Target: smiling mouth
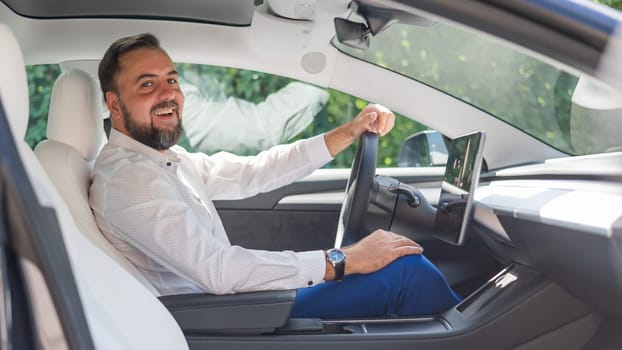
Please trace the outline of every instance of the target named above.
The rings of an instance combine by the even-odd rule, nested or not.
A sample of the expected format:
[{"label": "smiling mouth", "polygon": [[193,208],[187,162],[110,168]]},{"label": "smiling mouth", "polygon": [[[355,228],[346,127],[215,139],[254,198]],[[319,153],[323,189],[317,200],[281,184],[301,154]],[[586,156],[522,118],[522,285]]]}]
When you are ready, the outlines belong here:
[{"label": "smiling mouth", "polygon": [[154,115],[154,116],[162,118],[173,117],[177,112],[176,108],[172,107],[167,107],[169,108],[164,108],[158,109],[151,113]]},{"label": "smiling mouth", "polygon": [[174,101],[163,101],[152,107],[151,112],[151,117],[153,121],[157,120],[158,122],[167,124],[169,126],[173,124],[177,125],[180,122],[181,118],[180,119],[178,104]]}]

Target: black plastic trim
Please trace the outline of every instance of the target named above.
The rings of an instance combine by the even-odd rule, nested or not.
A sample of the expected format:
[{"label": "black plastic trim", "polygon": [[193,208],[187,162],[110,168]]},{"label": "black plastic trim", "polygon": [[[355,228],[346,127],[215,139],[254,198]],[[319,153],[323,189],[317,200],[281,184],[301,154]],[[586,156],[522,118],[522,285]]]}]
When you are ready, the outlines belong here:
[{"label": "black plastic trim", "polygon": [[272,332],[276,329],[282,327],[287,323],[296,295],[296,290],[270,291],[242,293],[227,295],[213,295],[204,293],[161,296],[160,300],[171,313],[178,323],[185,334],[259,334]]},{"label": "black plastic trim", "polygon": [[2,283],[2,308],[0,309],[3,313],[0,326],[4,328],[7,344],[16,349],[37,349],[37,340],[36,325],[33,316],[32,310],[25,287],[25,282],[23,275],[22,267],[11,246],[10,238],[7,231],[8,225],[6,211],[6,198],[4,195],[4,184],[0,182],[0,241],[1,239],[0,263]]},{"label": "black plastic trim", "polygon": [[[133,6],[122,0],[101,1],[97,0],[56,0],[52,2],[37,0],[0,0],[4,4],[16,14],[26,18],[51,20],[64,19],[80,19],[89,18],[112,19],[130,19],[163,20],[213,24],[242,27],[246,27],[251,25],[256,4],[256,0],[205,1],[201,2],[184,0],[179,0],[175,2],[161,2],[145,1],[142,5],[139,1]],[[185,2],[191,9],[187,14],[179,11],[185,7],[181,2]],[[179,13],[171,16],[160,15],[177,11]],[[199,11],[196,4],[202,4],[203,8]]]}]

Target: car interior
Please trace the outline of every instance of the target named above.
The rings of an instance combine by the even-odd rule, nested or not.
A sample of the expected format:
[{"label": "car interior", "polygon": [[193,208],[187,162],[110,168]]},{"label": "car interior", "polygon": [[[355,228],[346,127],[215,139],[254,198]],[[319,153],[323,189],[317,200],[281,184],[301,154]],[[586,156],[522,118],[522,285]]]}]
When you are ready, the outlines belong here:
[{"label": "car interior", "polygon": [[[54,84],[50,101],[46,138],[33,149],[24,141],[30,108],[24,56],[29,55],[28,38],[38,34],[19,32],[73,15],[88,20],[79,7],[40,8],[41,2],[1,1],[0,8],[0,70],[1,218],[0,235],[3,247],[0,262],[4,298],[1,304],[1,341],[18,349],[99,348],[134,349],[288,349],[295,348],[398,349],[615,349],[621,347],[622,305],[617,301],[622,293],[622,153],[618,151],[570,157],[532,141],[530,136],[507,136],[508,143],[525,139],[525,153],[542,148],[538,159],[520,160],[527,155],[508,156],[515,163],[503,159],[504,151],[490,149],[503,144],[505,122],[487,121],[476,127],[458,126],[447,134],[448,166],[411,171],[376,169],[377,138],[370,134],[360,140],[352,169],[319,172],[283,188],[240,201],[216,201],[216,205],[234,244],[257,249],[321,249],[355,243],[371,228],[393,229],[423,244],[425,252],[464,299],[456,306],[436,316],[360,319],[305,319],[289,318],[296,290],[255,292],[226,295],[197,294],[161,295],[148,280],[101,235],[87,199],[93,162],[107,138],[104,130],[102,96],[93,74],[97,60],[64,61],[65,68]],[[455,4],[397,1],[354,0],[347,9],[369,17],[372,35],[383,30],[381,22],[400,21],[429,25],[421,10],[457,21],[464,9]],[[267,25],[266,13],[254,13],[261,2],[240,0],[216,7],[202,20],[214,29],[251,25]],[[593,34],[584,41],[592,43],[587,59],[563,59],[587,51],[553,53],[560,42],[540,52],[578,69],[598,75],[586,62],[592,62],[598,34],[577,29],[573,32],[552,34],[568,39],[577,33]],[[165,13],[181,19],[188,14],[159,1],[152,10],[143,10],[141,20],[157,20]],[[330,26],[328,38],[342,25],[341,39],[365,46],[358,28],[344,22]],[[118,1],[109,8],[86,1],[97,10],[90,16],[112,21],[123,7]],[[515,7],[469,0],[473,8],[511,15]],[[317,62],[312,54],[301,61],[305,73],[291,73],[303,79]],[[292,234],[280,240],[248,234],[253,230]],[[473,106],[453,107],[453,99],[448,109],[485,119]],[[526,46],[526,37],[507,30],[496,34]],[[352,69],[340,77],[356,75],[361,63],[344,55],[343,59]],[[288,14],[287,2],[273,0],[271,11]],[[464,24],[481,29],[487,24],[473,24],[477,14],[464,15]],[[415,94],[426,85],[397,80]],[[299,21],[309,14],[304,6],[295,9]],[[437,90],[421,94],[442,102]],[[427,134],[426,145],[439,141],[438,135]],[[338,5],[318,0],[318,10]],[[514,145],[504,145],[507,153],[521,153]],[[196,23],[189,24],[170,36],[190,30]],[[337,200],[323,200],[346,190]],[[174,50],[184,51],[182,43],[175,43]],[[529,16],[516,16],[514,20],[528,21]],[[45,58],[39,53],[29,64]],[[289,21],[276,15],[276,23]],[[189,61],[196,53],[185,53]]]}]

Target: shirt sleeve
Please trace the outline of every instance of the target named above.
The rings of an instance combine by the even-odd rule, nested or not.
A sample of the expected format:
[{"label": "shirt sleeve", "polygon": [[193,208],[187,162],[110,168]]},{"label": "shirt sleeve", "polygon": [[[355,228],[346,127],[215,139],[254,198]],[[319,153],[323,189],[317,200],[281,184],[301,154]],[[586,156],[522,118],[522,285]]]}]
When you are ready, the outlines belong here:
[{"label": "shirt sleeve", "polygon": [[110,227],[114,232],[164,268],[192,282],[210,293],[221,294],[250,291],[299,288],[321,283],[325,273],[325,259],[322,251],[296,252],[289,251],[273,252],[247,249],[222,242],[214,237],[214,223],[210,219],[210,215],[200,217],[202,203],[190,203],[181,195],[173,180],[148,167],[133,170],[131,165],[117,169],[116,175],[109,180],[105,187],[106,205],[104,215]]},{"label": "shirt sleeve", "polygon": [[225,152],[220,152],[210,157],[199,153],[188,154],[199,171],[207,188],[207,192],[212,199],[239,199],[249,197],[262,192],[270,191],[289,184],[304,177],[328,162],[332,159],[325,142],[324,135],[323,134],[287,145],[277,145],[255,156],[238,156]]},{"label": "shirt sleeve", "polygon": [[219,151],[225,151],[240,154],[254,154],[275,145],[286,142],[306,128],[327,103],[329,95],[325,90],[312,85],[297,82],[293,82],[268,96],[264,101],[256,104],[236,97],[219,98],[208,94],[192,84],[182,82],[181,88],[185,96],[183,127],[191,145],[195,150],[210,154]]}]

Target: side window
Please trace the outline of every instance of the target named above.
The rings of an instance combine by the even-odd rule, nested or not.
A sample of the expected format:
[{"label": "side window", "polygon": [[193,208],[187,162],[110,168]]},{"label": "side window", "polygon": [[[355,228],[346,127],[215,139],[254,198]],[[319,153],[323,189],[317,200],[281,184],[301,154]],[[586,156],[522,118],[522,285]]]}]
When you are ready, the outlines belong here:
[{"label": "side window", "polygon": [[[222,150],[244,155],[255,154],[275,144],[290,142],[328,131],[352,119],[367,105],[366,101],[332,89],[323,89],[283,77],[240,69],[181,63],[175,65],[180,74],[180,82],[186,98],[183,115],[184,136],[179,144],[191,150],[211,153]],[[412,158],[422,150],[412,148],[431,138],[427,127],[400,115],[396,115],[396,124],[391,133],[380,139],[378,159],[378,167],[416,166],[444,165],[443,155],[437,156],[431,151],[444,151],[430,142],[428,155]],[[356,148],[351,146],[328,164],[328,168],[349,168]],[[442,144],[442,137],[437,133],[432,137]]]},{"label": "side window", "polygon": [[[179,143],[188,150],[212,153],[224,150],[242,155],[252,155],[277,144],[290,142],[325,132],[352,119],[367,105],[366,101],[332,89],[324,89],[283,77],[249,70],[193,64],[177,63],[177,68],[180,73],[181,86],[186,98],[183,116],[184,135]],[[439,134],[412,120],[396,113],[396,124],[391,133],[380,139],[377,167],[432,166],[444,165],[447,154]],[[29,87],[30,109],[29,125],[25,139],[32,149],[46,137],[47,119],[52,88],[61,71],[59,65],[34,65],[26,67]],[[356,148],[351,146],[328,164],[326,168],[349,168]]]},{"label": "side window", "polygon": [[26,68],[28,83],[30,107],[29,123],[25,139],[32,149],[41,141],[46,138],[47,119],[51,93],[54,83],[61,72],[59,65],[33,65]]}]

